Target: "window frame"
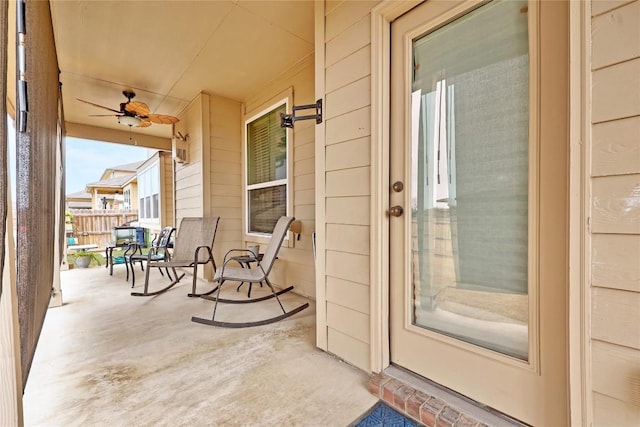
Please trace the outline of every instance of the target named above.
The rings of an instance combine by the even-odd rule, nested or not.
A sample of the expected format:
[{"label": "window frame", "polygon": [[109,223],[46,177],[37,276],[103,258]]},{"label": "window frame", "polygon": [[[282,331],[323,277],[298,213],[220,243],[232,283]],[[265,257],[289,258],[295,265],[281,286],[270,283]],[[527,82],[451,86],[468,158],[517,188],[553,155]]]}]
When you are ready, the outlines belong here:
[{"label": "window frame", "polygon": [[[293,167],[292,148],[293,146],[291,129],[285,127],[286,178],[255,184],[248,185],[248,128],[249,124],[284,105],[286,114],[290,114],[290,106],[292,103],[292,91],[291,89],[286,93],[273,98],[268,102],[257,108],[245,116],[243,124],[243,170],[242,174],[243,178],[243,227],[245,240],[261,243],[268,243],[272,233],[262,233],[254,231],[250,231],[249,226],[250,211],[249,198],[249,191],[274,187],[285,185],[286,189],[286,216],[291,215],[292,209],[292,179]],[[284,240],[289,240],[287,235]]]},{"label": "window frame", "polygon": [[[138,208],[139,214],[139,221],[143,221],[146,223],[159,223],[161,215],[161,170],[159,161],[155,161],[148,166],[137,172],[137,178],[138,186],[137,196],[140,204]],[[154,195],[158,194],[158,205],[155,213],[157,214],[155,217],[151,216],[154,212],[152,201]],[[157,188],[155,188],[156,192],[153,192],[154,186],[153,181],[157,177]],[[157,176],[154,177],[154,168],[156,168]],[[149,203],[148,210],[146,204],[148,198]]]}]

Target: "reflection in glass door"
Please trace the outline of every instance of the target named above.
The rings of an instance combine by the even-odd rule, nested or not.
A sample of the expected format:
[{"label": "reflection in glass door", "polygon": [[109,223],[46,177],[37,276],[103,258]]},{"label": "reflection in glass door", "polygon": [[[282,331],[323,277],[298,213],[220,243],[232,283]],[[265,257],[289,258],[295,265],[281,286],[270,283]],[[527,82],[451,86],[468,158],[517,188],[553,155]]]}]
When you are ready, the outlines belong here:
[{"label": "reflection in glass door", "polygon": [[470,12],[462,17],[413,41],[413,69],[411,103],[411,211],[413,324],[434,331],[523,360],[528,360],[528,288],[529,84],[527,1],[495,1]]}]

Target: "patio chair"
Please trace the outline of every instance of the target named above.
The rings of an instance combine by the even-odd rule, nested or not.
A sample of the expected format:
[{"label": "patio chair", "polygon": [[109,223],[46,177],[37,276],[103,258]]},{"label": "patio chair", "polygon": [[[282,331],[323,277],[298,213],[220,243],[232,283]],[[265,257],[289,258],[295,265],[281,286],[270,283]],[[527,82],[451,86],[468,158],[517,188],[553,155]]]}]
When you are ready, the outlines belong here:
[{"label": "patio chair", "polygon": [[[294,218],[282,216],[277,222],[274,228],[270,242],[261,260],[250,251],[246,249],[231,249],[225,256],[223,264],[214,276],[214,282],[218,282],[216,297],[205,295],[201,297],[215,302],[212,319],[207,319],[192,316],[192,321],[208,325],[232,328],[241,328],[269,324],[289,317],[303,310],[309,306],[308,302],[289,311],[285,309],[278,296],[292,290],[293,286],[276,292],[268,277],[271,271],[285,236]],[[243,322],[224,322],[215,320],[218,303],[240,304],[253,303],[267,300],[272,298],[276,298],[283,314],[259,321]],[[265,282],[272,293],[266,296],[251,299],[237,300],[224,299],[220,298],[220,291],[225,281],[256,283]],[[244,258],[253,256],[257,266],[252,269],[229,265],[231,263],[237,263],[238,253]]]},{"label": "patio chair", "polygon": [[[153,241],[147,254],[142,254],[139,245],[134,245],[125,252],[125,264],[127,269],[126,274],[126,281],[129,277],[129,265],[131,266],[132,284],[132,289],[135,285],[135,278],[134,263],[139,262],[142,270],[145,271],[144,267],[145,263],[147,264],[151,261],[168,261],[170,258],[169,248],[172,243],[171,238],[176,228],[169,226],[163,228]],[[167,267],[164,268],[168,277],[171,281],[171,276]],[[161,268],[159,268],[160,273],[164,276]]]},{"label": "patio chair", "polygon": [[[217,268],[212,252],[219,220],[219,217],[184,217],[181,222],[174,243],[173,253],[170,260],[148,261],[143,292],[132,292],[131,296],[154,296],[165,292],[178,283],[185,274],[178,275],[175,268],[191,268],[193,275],[192,292],[187,295],[191,297],[201,296],[196,291],[198,265],[206,265],[210,262],[215,272]],[[152,268],[159,268],[172,269],[174,276],[173,281],[167,286],[157,291],[149,292],[149,273]],[[214,292],[216,288],[204,294],[205,295]]]}]

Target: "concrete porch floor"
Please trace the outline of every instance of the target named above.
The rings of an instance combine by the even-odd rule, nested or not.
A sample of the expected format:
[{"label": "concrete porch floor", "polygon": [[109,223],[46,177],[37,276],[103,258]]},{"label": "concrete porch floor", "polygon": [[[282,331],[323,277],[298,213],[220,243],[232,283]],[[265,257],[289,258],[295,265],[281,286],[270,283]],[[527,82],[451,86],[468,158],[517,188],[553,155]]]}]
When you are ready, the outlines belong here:
[{"label": "concrete porch floor", "polygon": [[[190,316],[211,317],[214,303],[198,298],[187,298],[191,280],[189,276],[167,293],[154,297],[132,297],[130,283],[125,281],[125,265],[116,265],[112,277],[105,268],[76,269],[61,272],[64,306],[48,310],[24,395],[24,417],[26,426],[144,426],[148,425],[201,426],[346,426],[373,405],[377,399],[367,389],[368,375],[315,347],[315,305],[285,320],[269,325],[243,329],[226,329],[193,323]],[[220,305],[216,320],[248,320],[275,315],[279,309],[275,300],[246,305]],[[290,293],[281,297],[285,308],[292,308],[304,302],[302,297]],[[168,282],[154,268],[150,282],[162,285]],[[238,297],[233,283],[222,289],[230,296]],[[141,289],[144,276],[138,273],[136,289]],[[210,289],[212,285],[200,280],[201,289]],[[263,291],[254,286],[253,298]]]}]

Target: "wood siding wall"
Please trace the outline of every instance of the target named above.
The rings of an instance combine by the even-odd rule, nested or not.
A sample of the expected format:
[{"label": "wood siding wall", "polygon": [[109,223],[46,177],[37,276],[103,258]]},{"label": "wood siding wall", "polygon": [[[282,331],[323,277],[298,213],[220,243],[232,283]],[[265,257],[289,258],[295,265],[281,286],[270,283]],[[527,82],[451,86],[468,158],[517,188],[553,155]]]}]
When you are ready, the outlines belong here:
[{"label": "wood siding wall", "polygon": [[181,121],[175,125],[175,131],[188,136],[188,162],[184,164],[176,164],[175,173],[175,215],[176,227],[178,227],[182,218],[192,216],[203,216],[203,196],[202,184],[203,180],[202,167],[203,144],[202,119],[202,95],[198,95],[179,117]]},{"label": "wood siding wall", "polygon": [[325,2],[325,91],[323,95],[325,99],[325,195],[325,223],[317,225],[325,228],[326,238],[325,267],[326,316],[327,322],[327,350],[366,371],[370,371],[370,236],[371,164],[370,139],[371,119],[371,23],[370,10],[379,2],[375,1]]},{"label": "wood siding wall", "polygon": [[209,102],[210,118],[210,141],[209,193],[210,205],[208,214],[222,217],[218,226],[214,248],[214,256],[220,266],[225,255],[229,249],[241,247],[242,226],[241,205],[242,201],[241,180],[241,170],[242,158],[241,153],[242,111],[240,102],[212,95]]},{"label": "wood siding wall", "polygon": [[[303,224],[300,239],[296,241],[290,233],[290,240],[283,245],[271,277],[274,283],[280,286],[294,285],[296,293],[315,299],[315,268],[311,235],[315,230],[315,120],[296,121],[293,131],[292,149],[288,150],[293,162],[290,179],[290,195],[293,199],[293,216]],[[292,90],[293,94],[293,105],[315,104],[314,81],[314,66],[313,57],[309,56],[299,63],[265,86],[263,91],[247,101],[245,105],[245,117],[250,117],[267,107],[269,103],[278,101],[279,94]],[[250,240],[245,240],[244,245],[254,243]],[[265,248],[266,242],[258,242]],[[311,113],[302,111],[303,116]]]},{"label": "wood siding wall", "polygon": [[591,323],[590,338],[593,414],[594,424],[599,426],[620,425],[637,425],[640,419],[640,1],[593,1],[591,5],[591,76],[592,82],[591,135],[591,277]]},{"label": "wood siding wall", "polygon": [[[173,163],[172,154],[171,152],[160,152],[160,178],[161,204],[160,223],[161,227],[170,226],[175,226],[174,209]],[[136,199],[137,197],[137,190],[136,192]]]}]

